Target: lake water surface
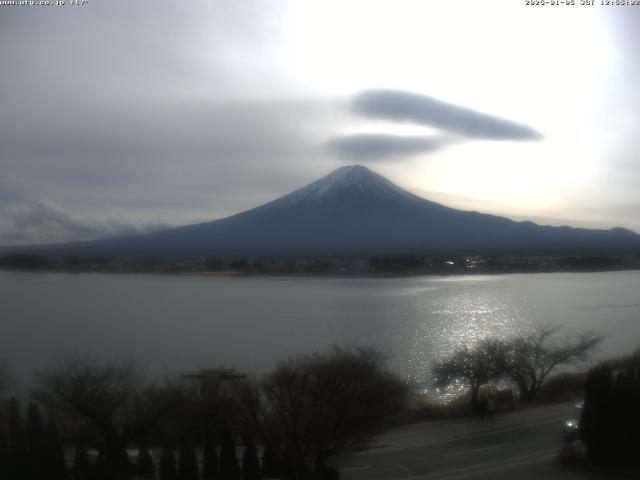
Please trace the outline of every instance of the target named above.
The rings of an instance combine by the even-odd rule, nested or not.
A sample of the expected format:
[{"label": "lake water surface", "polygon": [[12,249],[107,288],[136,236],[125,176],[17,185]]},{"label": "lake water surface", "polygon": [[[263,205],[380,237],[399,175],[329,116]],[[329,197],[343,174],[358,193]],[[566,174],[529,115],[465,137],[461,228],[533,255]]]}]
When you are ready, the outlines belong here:
[{"label": "lake water surface", "polygon": [[30,383],[31,372],[45,368],[56,356],[72,350],[137,356],[151,372],[177,373],[211,366],[226,365],[258,373],[267,371],[286,355],[311,351],[334,344],[377,345],[393,353],[392,367],[408,378],[421,382],[427,378],[431,363],[460,344],[471,343],[486,336],[509,336],[543,322],[565,323],[567,335],[593,329],[607,336],[598,357],[626,354],[640,347],[640,272],[625,272],[390,278],[261,277],[217,277],[122,274],[21,273],[0,271],[0,357],[7,357],[23,385]]}]

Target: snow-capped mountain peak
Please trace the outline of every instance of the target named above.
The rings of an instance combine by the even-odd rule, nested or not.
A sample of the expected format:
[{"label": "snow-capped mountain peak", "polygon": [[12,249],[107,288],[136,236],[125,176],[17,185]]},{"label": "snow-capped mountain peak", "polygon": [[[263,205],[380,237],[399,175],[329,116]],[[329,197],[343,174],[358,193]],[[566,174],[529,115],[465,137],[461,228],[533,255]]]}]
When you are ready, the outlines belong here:
[{"label": "snow-capped mountain peak", "polygon": [[418,197],[404,190],[378,174],[361,165],[351,165],[339,168],[316,181],[277,200],[278,204],[290,204],[307,200],[319,200],[348,195],[352,197],[359,197],[369,199],[386,199],[417,201]]}]

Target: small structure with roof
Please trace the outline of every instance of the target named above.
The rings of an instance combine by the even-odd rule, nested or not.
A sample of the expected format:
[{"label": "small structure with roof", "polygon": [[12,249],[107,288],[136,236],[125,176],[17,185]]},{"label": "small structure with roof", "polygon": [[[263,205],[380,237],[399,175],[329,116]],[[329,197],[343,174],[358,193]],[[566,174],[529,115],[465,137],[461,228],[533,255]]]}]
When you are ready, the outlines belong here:
[{"label": "small structure with roof", "polygon": [[181,374],[182,378],[190,380],[195,380],[200,382],[200,395],[204,398],[218,398],[226,395],[227,391],[228,382],[239,380],[246,378],[246,374],[241,373],[232,368],[217,367],[213,368],[202,369],[198,372],[187,373]]}]

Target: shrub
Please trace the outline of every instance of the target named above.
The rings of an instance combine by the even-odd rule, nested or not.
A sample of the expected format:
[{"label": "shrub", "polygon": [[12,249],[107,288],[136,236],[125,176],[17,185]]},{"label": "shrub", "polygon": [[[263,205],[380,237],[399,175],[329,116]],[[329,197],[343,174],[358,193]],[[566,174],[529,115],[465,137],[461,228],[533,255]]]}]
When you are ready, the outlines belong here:
[{"label": "shrub", "polygon": [[536,403],[547,403],[568,401],[583,396],[586,383],[587,374],[584,372],[578,372],[574,373],[565,373],[556,375],[548,379],[544,385],[540,389],[536,397]]},{"label": "shrub", "polygon": [[335,348],[330,351],[295,357],[280,363],[274,372],[264,378],[262,382],[248,381],[238,386],[237,393],[244,407],[243,420],[261,435],[266,444],[277,450],[282,468],[299,478],[307,474],[308,461],[350,451],[363,445],[388,424],[388,420],[406,408],[407,385],[386,367],[386,357],[373,349],[363,348]]}]

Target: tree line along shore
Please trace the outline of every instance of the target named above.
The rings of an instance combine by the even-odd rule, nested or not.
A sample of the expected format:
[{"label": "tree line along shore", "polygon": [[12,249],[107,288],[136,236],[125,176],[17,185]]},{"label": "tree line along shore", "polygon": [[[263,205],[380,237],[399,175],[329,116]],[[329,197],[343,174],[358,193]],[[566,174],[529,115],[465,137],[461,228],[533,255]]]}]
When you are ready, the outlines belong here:
[{"label": "tree line along shore", "polygon": [[306,275],[413,275],[471,274],[575,272],[630,270],[640,269],[640,256],[615,257],[600,255],[550,256],[482,256],[440,255],[436,256],[420,255],[329,256],[289,257],[210,257],[179,261],[157,257],[137,257],[73,256],[59,257],[17,253],[0,257],[0,268],[12,270],[74,272],[130,272],[153,273],[183,273],[215,275],[261,275],[295,274]]}]

